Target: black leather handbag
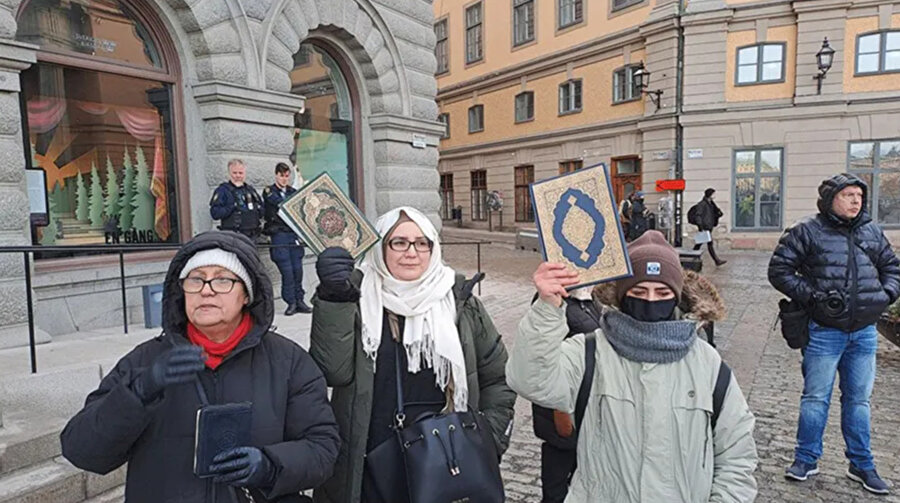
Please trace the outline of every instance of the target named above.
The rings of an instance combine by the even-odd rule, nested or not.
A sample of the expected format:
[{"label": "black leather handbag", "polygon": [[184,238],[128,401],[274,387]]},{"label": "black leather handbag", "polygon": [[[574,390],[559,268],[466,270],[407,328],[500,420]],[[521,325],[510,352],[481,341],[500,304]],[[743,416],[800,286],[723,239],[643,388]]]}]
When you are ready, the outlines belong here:
[{"label": "black leather handbag", "polygon": [[[386,500],[414,503],[449,503],[459,501],[470,503],[504,503],[504,493],[498,456],[491,431],[483,414],[469,410],[444,414],[424,414],[408,425],[403,399],[401,361],[398,344],[396,361],[398,409],[395,418],[397,441],[396,447],[386,442],[372,450],[367,456],[367,465],[379,491]],[[400,474],[391,473],[390,460],[395,458],[398,447],[403,462],[405,482]],[[390,486],[404,483],[408,491],[408,500]]]}]

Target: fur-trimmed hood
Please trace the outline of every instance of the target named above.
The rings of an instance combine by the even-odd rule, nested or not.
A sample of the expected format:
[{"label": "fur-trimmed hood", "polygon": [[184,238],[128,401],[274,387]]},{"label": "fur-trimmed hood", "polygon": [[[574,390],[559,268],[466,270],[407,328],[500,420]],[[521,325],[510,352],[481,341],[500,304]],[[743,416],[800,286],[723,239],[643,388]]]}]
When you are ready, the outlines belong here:
[{"label": "fur-trimmed hood", "polygon": [[[714,285],[707,279],[694,271],[683,270],[684,284],[681,301],[678,307],[685,317],[702,321],[719,321],[724,320],[727,314],[724,302]],[[602,306],[610,306],[619,309],[619,302],[616,296],[616,282],[608,282],[596,286],[592,293],[593,300],[602,311]]]}]

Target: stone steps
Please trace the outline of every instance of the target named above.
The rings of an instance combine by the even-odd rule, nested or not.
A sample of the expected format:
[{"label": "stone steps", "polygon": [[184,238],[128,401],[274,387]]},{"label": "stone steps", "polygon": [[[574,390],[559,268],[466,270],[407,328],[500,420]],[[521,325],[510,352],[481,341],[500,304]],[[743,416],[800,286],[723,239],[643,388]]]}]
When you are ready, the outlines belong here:
[{"label": "stone steps", "polygon": [[120,485],[120,486],[84,501],[86,503],[124,503],[125,499],[125,485]]},{"label": "stone steps", "polygon": [[103,502],[124,501],[124,492],[118,500],[115,490],[124,483],[125,472],[123,467],[105,476],[100,476],[84,472],[72,465],[63,458],[58,457],[51,460],[8,473],[0,476],[0,503],[79,503],[85,500]]}]

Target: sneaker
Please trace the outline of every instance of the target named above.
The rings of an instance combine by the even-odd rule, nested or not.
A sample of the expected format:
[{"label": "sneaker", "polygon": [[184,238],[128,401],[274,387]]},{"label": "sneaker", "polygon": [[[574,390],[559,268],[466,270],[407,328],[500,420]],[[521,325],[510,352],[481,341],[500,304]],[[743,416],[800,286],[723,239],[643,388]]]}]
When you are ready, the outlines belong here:
[{"label": "sneaker", "polygon": [[875,469],[863,471],[858,469],[851,464],[848,469],[847,473],[847,477],[862,484],[863,488],[871,493],[883,495],[889,494],[890,489],[887,483],[879,477]]},{"label": "sneaker", "polygon": [[786,478],[800,481],[806,481],[809,476],[818,474],[819,471],[815,463],[811,464],[798,461],[795,460],[791,466],[786,470],[785,475]]}]

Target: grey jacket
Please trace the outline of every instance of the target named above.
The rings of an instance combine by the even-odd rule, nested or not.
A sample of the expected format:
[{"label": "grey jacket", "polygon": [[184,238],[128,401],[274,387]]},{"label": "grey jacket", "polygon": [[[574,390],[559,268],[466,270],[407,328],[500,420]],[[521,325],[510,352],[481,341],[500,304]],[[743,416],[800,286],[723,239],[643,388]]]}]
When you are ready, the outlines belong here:
[{"label": "grey jacket", "polygon": [[[672,364],[639,363],[620,357],[598,329],[594,380],[577,446],[577,465],[566,503],[607,502],[747,502],[755,500],[757,488],[753,473],[757,464],[757,455],[753,434],[754,420],[736,380],[732,377],[715,430],[711,429],[712,396],[721,358],[710,345],[696,337],[686,357]],[[544,407],[574,411],[578,388],[584,371],[584,336],[579,334],[566,340],[567,328],[564,308],[537,301],[521,322],[506,370],[508,384],[522,396]]]}]

